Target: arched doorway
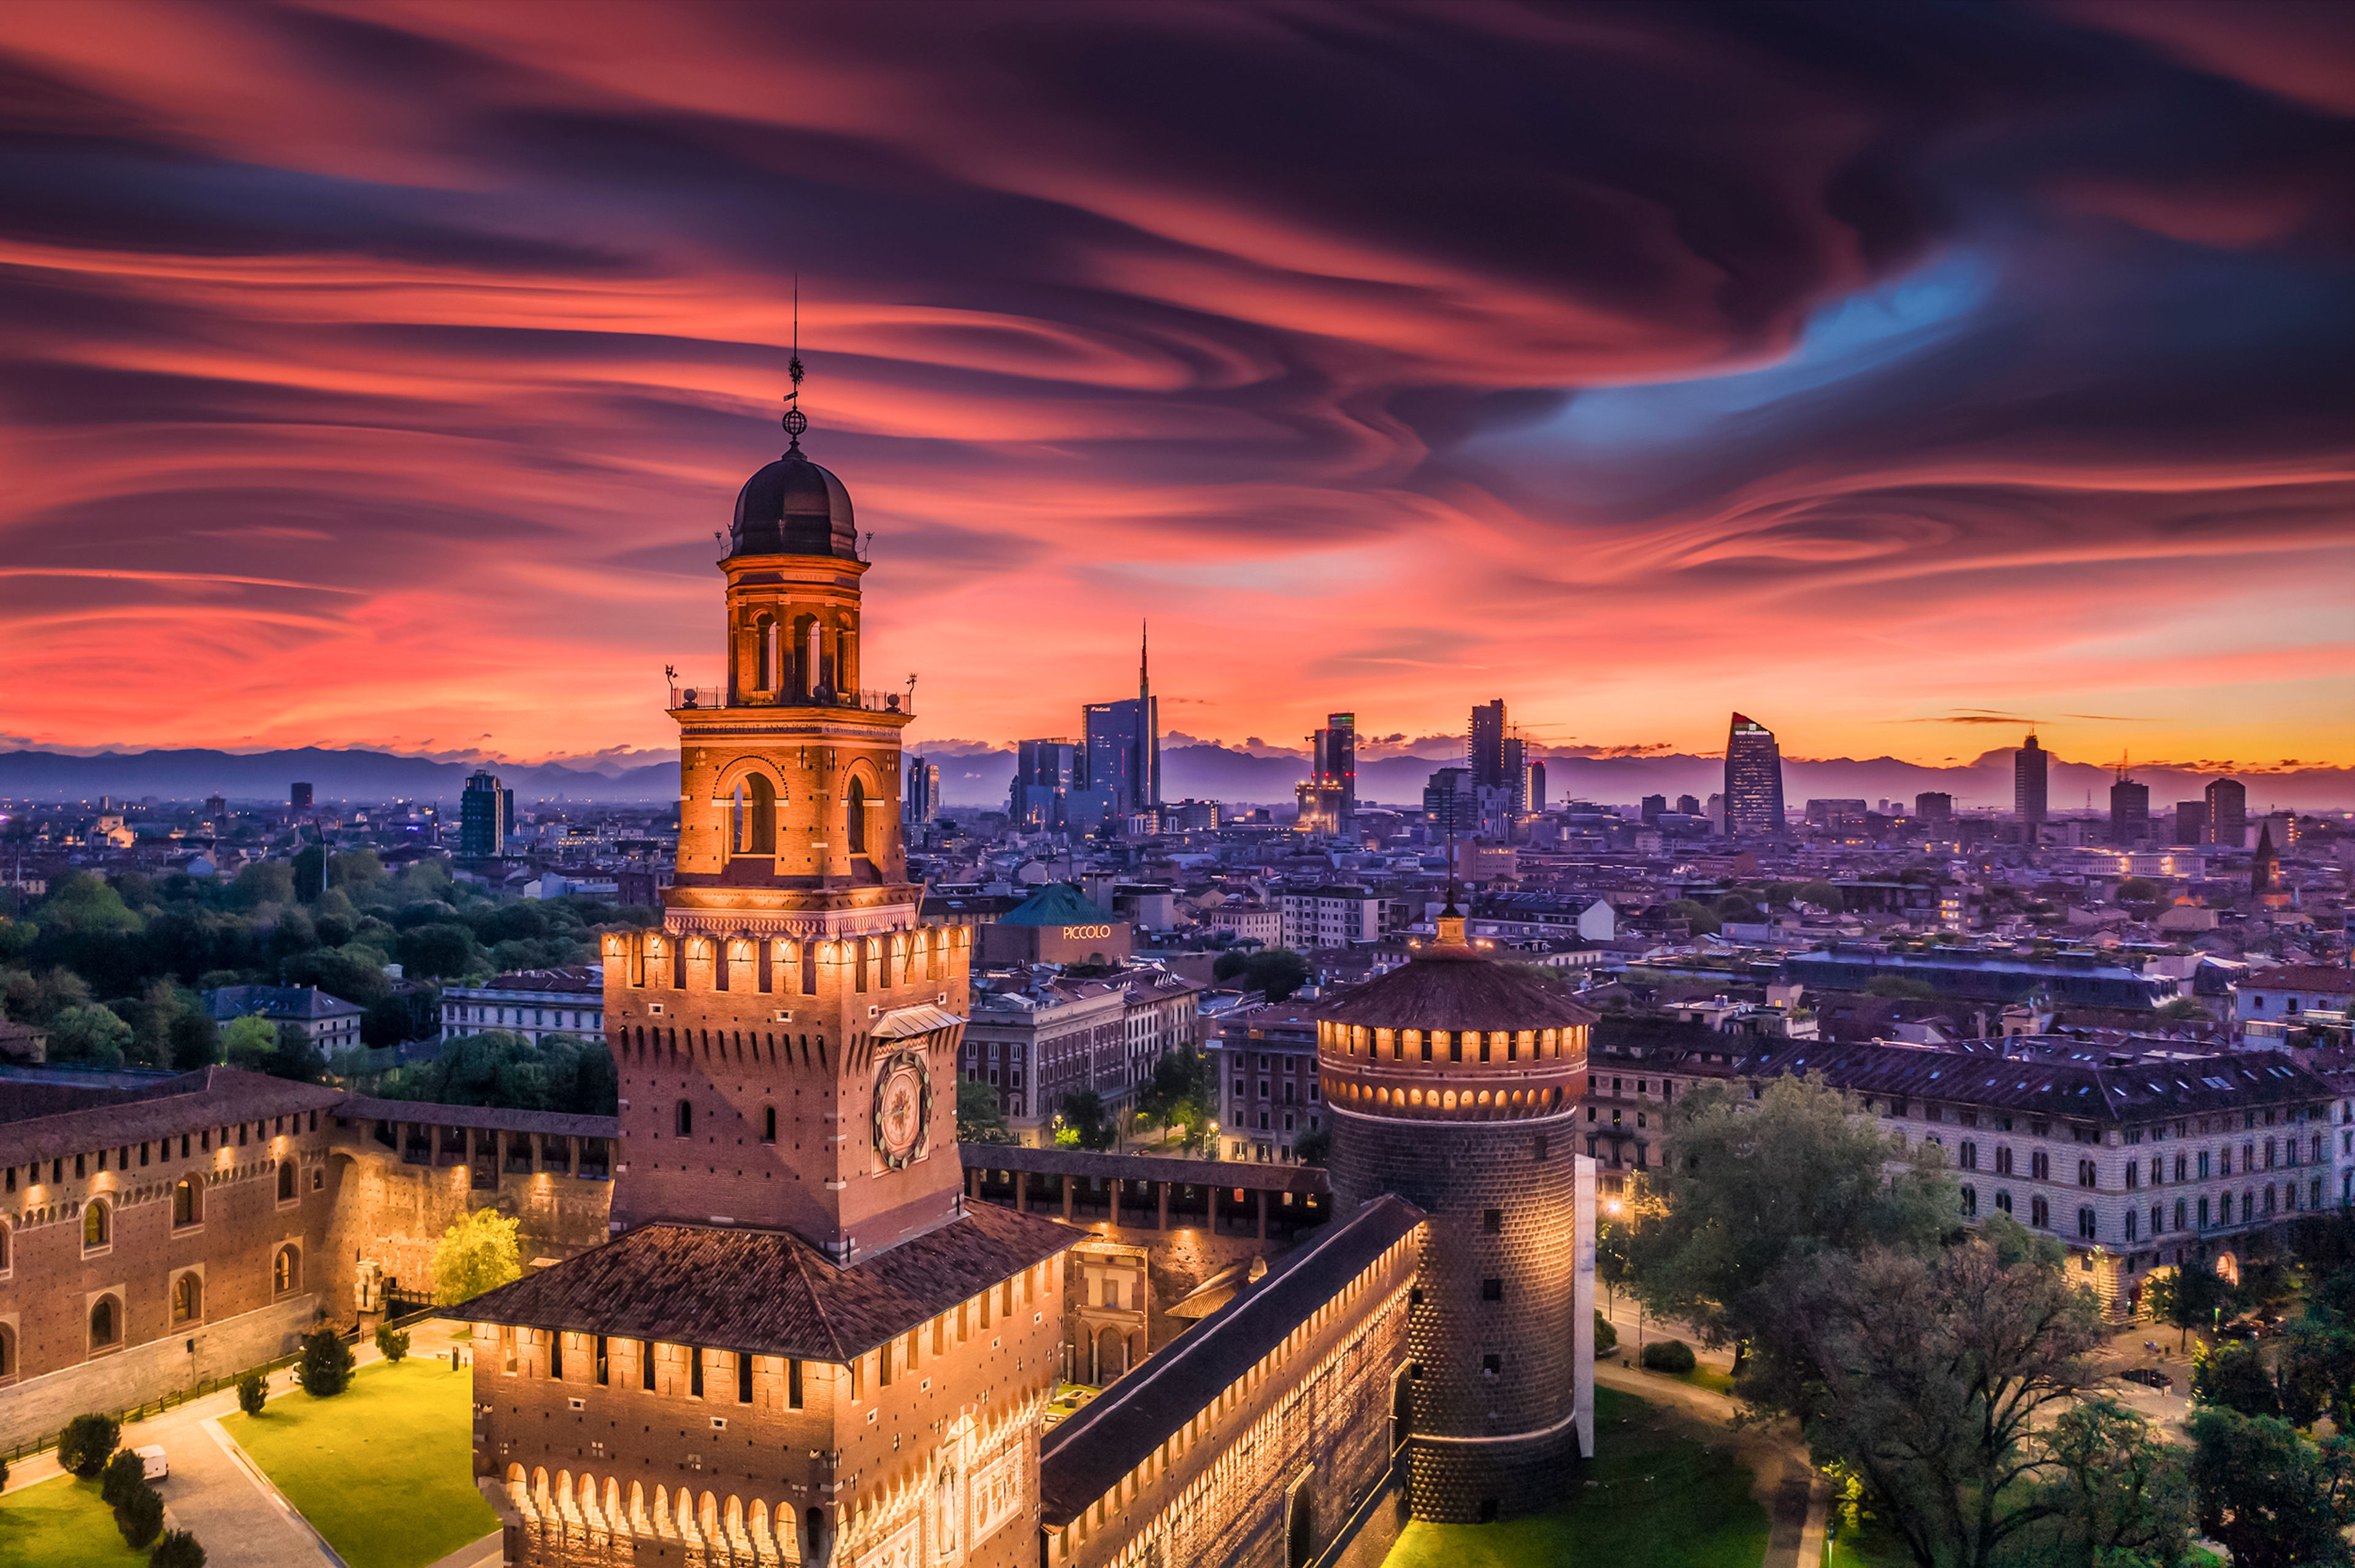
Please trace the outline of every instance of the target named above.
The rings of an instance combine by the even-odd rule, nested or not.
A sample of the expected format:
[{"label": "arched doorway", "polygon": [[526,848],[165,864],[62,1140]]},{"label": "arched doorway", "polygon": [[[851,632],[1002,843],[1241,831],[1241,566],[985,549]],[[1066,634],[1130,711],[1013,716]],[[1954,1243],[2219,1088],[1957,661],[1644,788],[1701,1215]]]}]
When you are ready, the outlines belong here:
[{"label": "arched doorway", "polygon": [[1412,1437],[1412,1390],[1409,1369],[1401,1367],[1393,1375],[1391,1400],[1391,1448],[1395,1456]]},{"label": "arched doorway", "polygon": [[1126,1342],[1123,1331],[1117,1327],[1108,1326],[1099,1330],[1095,1338],[1096,1362],[1095,1381],[1100,1385],[1111,1382],[1126,1370]]}]

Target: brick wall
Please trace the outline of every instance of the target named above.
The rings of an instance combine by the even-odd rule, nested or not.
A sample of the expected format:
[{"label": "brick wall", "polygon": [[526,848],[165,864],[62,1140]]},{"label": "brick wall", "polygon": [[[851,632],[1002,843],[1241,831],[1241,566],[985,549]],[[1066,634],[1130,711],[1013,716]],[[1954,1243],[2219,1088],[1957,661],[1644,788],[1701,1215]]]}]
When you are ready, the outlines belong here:
[{"label": "brick wall", "polygon": [[1523,1443],[1416,1441],[1410,1450],[1409,1497],[1415,1517],[1457,1522],[1530,1511],[1560,1499],[1562,1472],[1579,1454],[1574,1430],[1563,1424],[1576,1400],[1576,1178],[1572,1115],[1507,1123],[1441,1123],[1395,1120],[1327,1108],[1336,1122],[1329,1172],[1340,1212],[1387,1190],[1402,1196],[1427,1212],[1407,1337],[1414,1430],[1418,1436],[1497,1440],[1526,1433],[1548,1433]]},{"label": "brick wall", "polygon": [[501,1175],[495,1189],[474,1189],[469,1166],[431,1167],[403,1164],[394,1151],[381,1148],[363,1126],[353,1127],[333,1162],[337,1186],[329,1249],[336,1277],[319,1282],[339,1320],[348,1320],[356,1305],[353,1294],[357,1267],[363,1261],[377,1263],[404,1291],[432,1290],[431,1257],[448,1226],[475,1210],[490,1207],[519,1221],[518,1248],[525,1267],[539,1257],[567,1258],[607,1241],[612,1183],[556,1173]]},{"label": "brick wall", "polygon": [[317,1293],[305,1292],[229,1318],[193,1326],[179,1332],[9,1386],[0,1403],[0,1447],[56,1435],[73,1416],[88,1413],[111,1413],[142,1404],[208,1378],[230,1376],[296,1352],[300,1336],[314,1327],[321,1301]]}]

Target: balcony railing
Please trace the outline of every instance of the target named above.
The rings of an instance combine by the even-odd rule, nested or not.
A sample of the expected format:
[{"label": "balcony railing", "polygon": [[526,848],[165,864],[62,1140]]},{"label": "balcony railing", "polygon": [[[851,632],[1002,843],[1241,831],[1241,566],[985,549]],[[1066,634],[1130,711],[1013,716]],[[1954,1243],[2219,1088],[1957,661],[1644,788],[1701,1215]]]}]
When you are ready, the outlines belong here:
[{"label": "balcony railing", "polygon": [[[734,707],[796,707],[837,708],[913,715],[906,691],[846,690],[822,690],[807,696],[783,692],[751,692],[740,694]],[[674,687],[670,688],[672,710],[723,709],[730,706],[725,687]]]}]

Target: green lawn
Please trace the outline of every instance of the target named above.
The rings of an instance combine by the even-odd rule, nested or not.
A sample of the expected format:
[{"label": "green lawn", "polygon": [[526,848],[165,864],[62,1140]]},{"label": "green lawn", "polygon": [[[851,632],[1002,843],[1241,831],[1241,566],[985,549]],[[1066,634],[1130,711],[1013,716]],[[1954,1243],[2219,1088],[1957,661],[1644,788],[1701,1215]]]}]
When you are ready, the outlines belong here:
[{"label": "green lawn", "polygon": [[1412,1520],[1402,1531],[1383,1568],[1757,1568],[1770,1535],[1767,1513],[1751,1496],[1752,1473],[1735,1459],[1729,1442],[1710,1447],[1683,1434],[1689,1427],[1678,1420],[1655,1427],[1657,1412],[1648,1402],[1600,1386],[1595,1390],[1598,1459],[1571,1479],[1572,1499],[1544,1514],[1487,1525],[1441,1525]]},{"label": "green lawn", "polygon": [[446,1361],[411,1360],[363,1367],[343,1394],[323,1401],[298,1391],[271,1401],[260,1419],[238,1413],[223,1418],[221,1425],[353,1568],[421,1568],[497,1528],[495,1515],[474,1488],[471,1473],[471,1373],[452,1371]]},{"label": "green lawn", "polygon": [[1849,1538],[1836,1540],[1830,1543],[1826,1555],[1826,1568],[1911,1568],[1913,1555],[1897,1535],[1875,1520],[1867,1520],[1859,1532]]},{"label": "green lawn", "polygon": [[128,1550],[111,1511],[100,1499],[98,1482],[61,1477],[27,1487],[0,1499],[0,1564],[44,1568],[128,1568],[146,1563],[147,1552]]}]

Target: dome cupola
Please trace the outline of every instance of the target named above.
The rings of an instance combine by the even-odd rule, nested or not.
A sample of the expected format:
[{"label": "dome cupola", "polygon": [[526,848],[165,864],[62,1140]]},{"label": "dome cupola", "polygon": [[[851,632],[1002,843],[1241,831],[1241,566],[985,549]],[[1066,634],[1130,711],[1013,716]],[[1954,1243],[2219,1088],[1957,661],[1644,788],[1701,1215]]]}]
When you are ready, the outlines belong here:
[{"label": "dome cupola", "polygon": [[743,485],[737,501],[730,541],[730,555],[788,554],[857,559],[857,534],[852,503],[839,477],[802,454],[796,439],[783,455],[757,471]]}]

